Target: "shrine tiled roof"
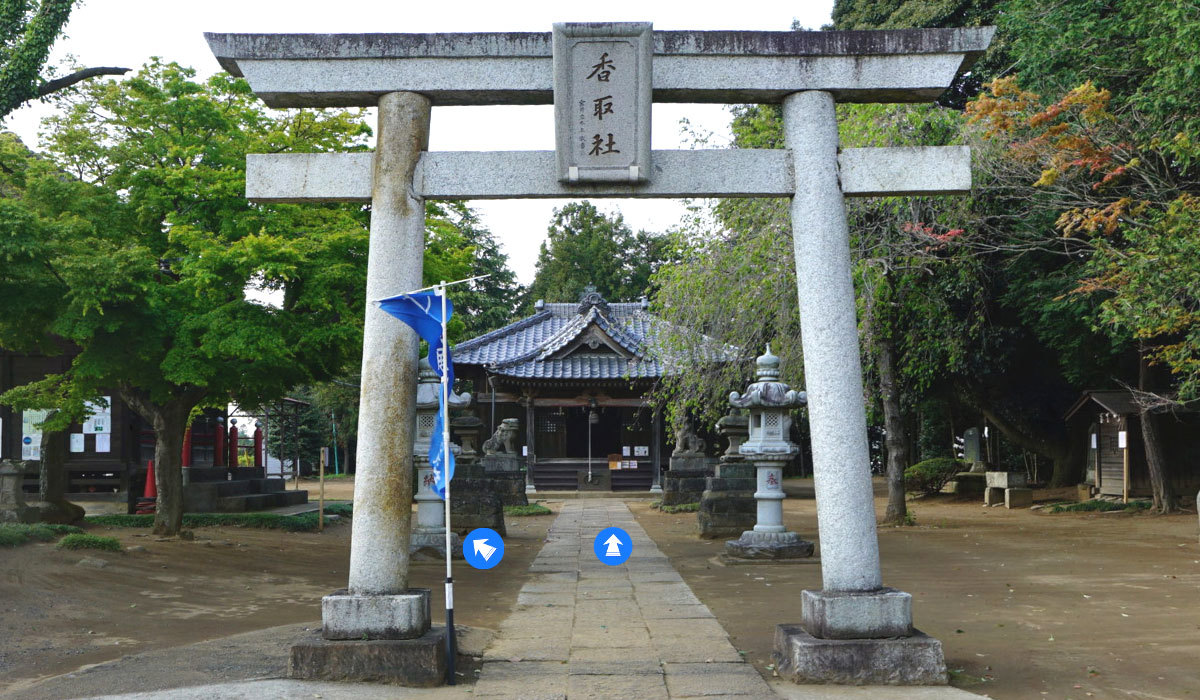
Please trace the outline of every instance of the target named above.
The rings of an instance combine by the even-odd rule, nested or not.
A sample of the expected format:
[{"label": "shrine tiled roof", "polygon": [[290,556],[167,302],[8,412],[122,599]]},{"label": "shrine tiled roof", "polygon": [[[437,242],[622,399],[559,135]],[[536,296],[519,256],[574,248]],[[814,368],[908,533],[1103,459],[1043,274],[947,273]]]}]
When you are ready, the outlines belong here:
[{"label": "shrine tiled roof", "polygon": [[644,302],[609,303],[593,293],[579,303],[540,303],[534,315],[452,347],[455,366],[480,366],[493,374],[523,379],[570,380],[618,380],[655,379],[669,372],[654,346],[655,331],[663,322],[649,313]]}]

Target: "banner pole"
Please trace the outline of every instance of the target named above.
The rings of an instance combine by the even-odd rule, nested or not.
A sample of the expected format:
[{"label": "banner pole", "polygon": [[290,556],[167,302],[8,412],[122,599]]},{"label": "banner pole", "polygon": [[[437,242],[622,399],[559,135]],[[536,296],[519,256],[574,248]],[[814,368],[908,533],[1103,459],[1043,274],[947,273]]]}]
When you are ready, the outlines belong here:
[{"label": "banner pole", "polygon": [[450,370],[447,328],[447,294],[445,281],[441,281],[437,288],[441,298],[441,354],[440,358],[442,400],[441,404],[443,436],[442,435],[443,455],[442,461],[445,483],[444,496],[446,577],[445,581],[446,623],[447,685],[455,685],[456,636],[454,624],[453,583],[451,563],[452,554],[451,531],[451,508],[450,437],[448,407],[449,379]]}]

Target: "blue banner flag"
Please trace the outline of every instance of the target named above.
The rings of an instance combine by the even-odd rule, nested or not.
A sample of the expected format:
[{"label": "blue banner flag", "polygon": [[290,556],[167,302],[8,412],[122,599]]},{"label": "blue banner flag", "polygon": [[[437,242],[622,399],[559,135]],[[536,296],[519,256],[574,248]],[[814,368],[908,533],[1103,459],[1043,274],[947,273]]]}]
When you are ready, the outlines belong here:
[{"label": "blue banner flag", "polygon": [[[442,319],[442,299],[432,291],[400,295],[384,299],[378,302],[381,309],[412,327],[429,346],[428,360],[439,377],[443,374],[440,360],[442,339],[442,324],[448,321],[453,314],[453,306],[450,300],[446,298],[446,318]],[[453,373],[452,362],[448,361],[449,381],[453,384]]]},{"label": "blue banner flag", "polygon": [[[455,460],[453,452],[444,450],[445,420],[446,409],[439,392],[439,409],[436,418],[428,456],[434,479],[433,489],[439,497],[445,500],[446,485],[453,478],[455,469]],[[448,457],[448,464],[443,464],[445,457]]]},{"label": "blue banner flag", "polygon": [[[413,328],[429,346],[429,363],[438,375],[442,377],[442,357],[444,353],[447,382],[452,386],[453,380],[453,368],[449,348],[442,348],[443,326],[452,316],[453,306],[448,297],[445,301],[446,318],[442,318],[442,298],[431,291],[394,296],[379,301],[380,308]],[[428,455],[435,481],[433,489],[444,501],[447,483],[453,478],[455,464],[453,454],[445,451],[446,406],[441,392],[439,392],[439,406]]]}]

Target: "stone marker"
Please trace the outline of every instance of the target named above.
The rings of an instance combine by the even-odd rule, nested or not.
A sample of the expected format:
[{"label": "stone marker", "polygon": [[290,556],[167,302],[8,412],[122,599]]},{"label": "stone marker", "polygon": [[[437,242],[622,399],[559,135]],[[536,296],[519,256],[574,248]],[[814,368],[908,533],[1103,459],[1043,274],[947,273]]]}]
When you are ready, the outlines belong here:
[{"label": "stone marker", "polygon": [[757,490],[753,495],[757,502],[757,518],[752,530],[744,531],[739,539],[726,541],[725,556],[744,559],[788,560],[812,557],[814,545],[783,525],[782,500],[786,497],[782,484],[782,469],[799,452],[798,448],[789,438],[791,423],[790,411],[806,405],[805,393],[793,390],[780,380],[780,359],[771,353],[768,345],[766,353],[756,359],[757,379],[741,394],[732,391],[729,398],[731,406],[749,410],[749,437],[738,450],[756,468]]},{"label": "stone marker", "polygon": [[1,460],[0,465],[0,523],[21,523],[28,524],[37,522],[39,517],[38,509],[26,505],[23,489],[23,483],[27,469],[32,470],[34,463],[29,461]]},{"label": "stone marker", "polygon": [[[650,171],[639,182],[560,181],[554,152],[424,153],[430,105],[548,104],[554,100],[554,58],[550,33],[300,35],[206,34],[210,46],[225,70],[247,79],[255,93],[271,107],[380,106],[376,154],[278,154],[247,157],[247,195],[258,201],[371,201],[373,208],[368,278],[369,300],[420,286],[422,199],[475,199],[530,197],[705,197],[790,196],[822,556],[823,591],[802,595],[802,627],[782,625],[776,638],[780,673],[796,681],[945,683],[940,643],[920,635],[880,641],[875,634],[903,628],[912,618],[904,595],[882,588],[869,468],[844,196],[960,194],[970,189],[969,148],[959,147],[838,149],[835,102],[931,102],[988,47],[994,27],[849,32],[652,32],[653,100],[674,102],[783,103],[786,150],[726,149],[652,152]],[[369,308],[365,332],[359,452],[359,482],[351,559],[350,595],[402,595],[407,582],[408,493],[411,437],[416,338],[403,324],[384,331],[382,313]],[[853,637],[817,639],[813,632]]]},{"label": "stone marker", "polygon": [[[413,449],[413,461],[416,467],[417,491],[414,498],[417,502],[417,524],[412,531],[409,544],[410,555],[421,553],[423,558],[444,559],[446,544],[445,509],[444,502],[434,490],[434,478],[428,455],[433,434],[441,389],[440,379],[426,358],[419,359],[419,375],[416,398],[416,437]],[[449,408],[464,408],[469,406],[472,397],[468,394],[456,394],[451,390],[448,395]],[[454,558],[462,558],[461,539],[456,533],[451,533],[451,553]],[[451,489],[452,500],[457,493]],[[457,446],[452,446],[452,450],[457,450]]]},{"label": "stone marker", "polygon": [[[1005,493],[1008,489],[1017,488],[1028,490],[1026,474],[1018,472],[996,471],[989,471],[985,473],[986,485],[984,492],[984,505],[989,506],[1006,503]],[[1032,502],[1032,496],[1030,491],[1030,505]],[[1028,507],[1026,506],[1008,506],[1012,507]],[[1022,499],[1018,497],[1018,503]]]}]

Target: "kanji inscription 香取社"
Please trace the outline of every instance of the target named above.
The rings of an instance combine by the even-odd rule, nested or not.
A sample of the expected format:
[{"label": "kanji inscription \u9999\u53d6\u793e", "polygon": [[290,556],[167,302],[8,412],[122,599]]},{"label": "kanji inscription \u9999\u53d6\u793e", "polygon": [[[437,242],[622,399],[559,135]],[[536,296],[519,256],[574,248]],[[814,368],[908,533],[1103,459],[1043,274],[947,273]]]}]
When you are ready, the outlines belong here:
[{"label": "kanji inscription \u9999\u53d6\u793e", "polygon": [[652,52],[652,32],[650,23],[610,23],[599,25],[564,24],[555,24],[553,38],[558,177],[563,183],[609,182],[637,182],[647,180],[649,173],[650,63]]}]

